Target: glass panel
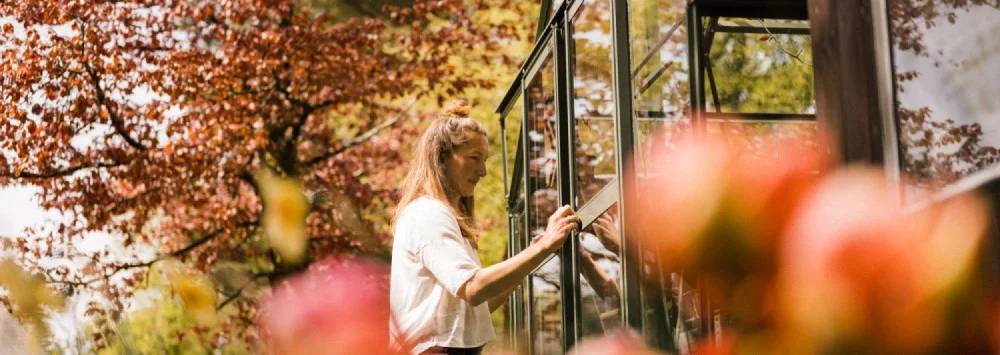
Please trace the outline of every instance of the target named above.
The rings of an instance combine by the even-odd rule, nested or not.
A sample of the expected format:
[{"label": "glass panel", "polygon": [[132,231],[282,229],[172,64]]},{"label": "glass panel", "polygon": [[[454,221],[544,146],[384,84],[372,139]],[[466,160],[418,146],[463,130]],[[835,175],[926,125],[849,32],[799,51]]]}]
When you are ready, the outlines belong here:
[{"label": "glass panel", "polygon": [[[635,133],[636,171],[641,182],[652,171],[649,158],[653,145],[668,142],[672,133],[691,126],[686,113],[690,110],[687,47],[686,0],[629,0],[630,40]],[[660,269],[656,264],[656,253],[643,252],[642,289],[644,327],[641,331],[648,342],[671,352],[678,350],[675,338],[684,335],[674,331],[677,310],[673,302],[676,298],[670,294],[670,280],[654,272]],[[645,184],[639,183],[640,191]],[[658,133],[656,140],[653,133]]]},{"label": "glass panel", "polygon": [[748,147],[751,152],[761,152],[764,144],[770,142],[801,142],[819,150],[818,132],[815,121],[771,121],[749,120],[720,120],[710,119],[707,128],[709,134],[723,134],[730,139],[737,137],[741,139],[740,143]]},{"label": "glass panel", "polygon": [[[509,243],[511,243],[515,252],[521,251],[528,243],[528,235],[525,214],[525,195],[524,178],[523,177],[514,183],[520,184],[519,193],[513,208],[510,213],[511,217],[511,231]],[[508,307],[513,307],[514,311],[512,315],[517,318],[519,327],[511,330],[511,336],[516,339],[517,351],[521,352],[525,352],[525,348],[528,337],[527,328],[523,326],[524,322],[530,319],[530,315],[526,313],[526,309],[525,305],[529,302],[526,287],[515,289],[514,294],[514,304],[509,304]],[[513,322],[513,319],[508,321]]]},{"label": "glass panel", "polygon": [[[528,87],[526,102],[528,108],[527,155],[529,166],[527,177],[527,195],[530,200],[528,223],[528,229],[531,236],[536,236],[544,232],[548,217],[554,212],[558,205],[557,177],[558,173],[554,92],[554,71],[552,58],[549,56]],[[561,288],[560,281],[561,265],[558,258],[554,257],[546,262],[537,270],[531,274],[530,281],[531,303],[534,310],[531,319],[532,345],[536,354],[562,354],[562,316],[560,292]]]},{"label": "glass panel", "polygon": [[919,200],[929,192],[952,183],[963,177],[994,165],[1000,161],[1000,101],[996,98],[1000,88],[1000,64],[995,56],[1000,54],[1000,42],[996,36],[1000,29],[1000,3],[993,1],[944,1],[927,4],[911,1],[887,0],[893,54],[901,168],[908,181],[907,200]]},{"label": "glass panel", "polygon": [[[712,75],[706,75],[705,92],[708,111],[731,112],[780,113],[815,113],[811,43],[809,35],[777,34],[783,29],[809,29],[807,21],[748,20],[744,19],[720,18],[714,26],[711,19],[704,20],[709,31],[707,45],[710,51],[709,60]],[[741,28],[753,28],[766,33],[733,33],[727,31],[740,31]],[[713,78],[719,102],[716,106],[712,90]]]},{"label": "glass panel", "polygon": [[[513,174],[518,168],[516,159],[518,151],[521,146],[521,137],[522,131],[521,126],[523,122],[524,112],[523,107],[523,100],[519,98],[504,119],[506,127],[506,148],[505,157],[509,176],[508,179],[513,179]],[[513,186],[516,182],[507,181],[511,186],[510,190],[514,190]],[[520,190],[523,194],[523,185]]]},{"label": "glass panel", "polygon": [[615,155],[615,127],[613,119],[614,108],[612,78],[612,43],[609,2],[605,0],[585,0],[575,19],[573,27],[574,63],[574,104],[576,148],[577,207],[584,206],[590,199],[596,193],[616,175],[617,169]]},{"label": "glass panel", "polygon": [[646,170],[647,160],[651,134],[664,125],[669,128],[689,126],[686,113],[689,109],[689,81],[687,55],[686,0],[629,0],[630,39],[632,63],[632,76],[636,130],[635,134],[637,171],[642,175]]},{"label": "glass panel", "polygon": [[584,228],[578,235],[580,243],[579,269],[581,274],[581,332],[583,336],[601,335],[621,327],[621,316],[620,305],[621,289],[620,228],[616,202],[600,217],[590,225]]}]

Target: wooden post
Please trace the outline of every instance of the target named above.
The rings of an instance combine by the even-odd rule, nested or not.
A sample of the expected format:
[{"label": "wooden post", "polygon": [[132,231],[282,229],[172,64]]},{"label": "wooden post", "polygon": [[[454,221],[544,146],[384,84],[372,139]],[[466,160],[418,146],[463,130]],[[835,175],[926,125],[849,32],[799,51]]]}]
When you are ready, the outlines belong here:
[{"label": "wooden post", "polygon": [[842,163],[860,162],[878,164],[884,160],[883,147],[883,119],[879,104],[880,100],[877,71],[878,60],[890,53],[879,53],[876,49],[872,13],[872,0],[809,0],[808,5],[812,39],[816,101],[816,114],[820,130],[830,137],[833,151]]}]

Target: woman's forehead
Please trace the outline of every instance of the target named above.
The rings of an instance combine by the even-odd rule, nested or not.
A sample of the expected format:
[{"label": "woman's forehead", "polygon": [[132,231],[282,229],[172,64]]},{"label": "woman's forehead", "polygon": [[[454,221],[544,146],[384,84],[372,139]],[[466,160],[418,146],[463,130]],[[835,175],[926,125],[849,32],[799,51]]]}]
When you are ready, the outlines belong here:
[{"label": "woman's forehead", "polygon": [[470,152],[477,151],[484,152],[484,153],[489,151],[489,144],[487,138],[483,135],[479,134],[469,135],[469,140],[461,144],[457,148],[457,150],[462,151]]}]

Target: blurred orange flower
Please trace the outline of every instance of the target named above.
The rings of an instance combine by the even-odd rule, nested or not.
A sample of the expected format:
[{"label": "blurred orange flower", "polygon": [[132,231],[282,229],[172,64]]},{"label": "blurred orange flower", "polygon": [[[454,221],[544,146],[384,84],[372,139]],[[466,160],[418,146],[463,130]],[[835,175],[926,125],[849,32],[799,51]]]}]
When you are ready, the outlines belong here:
[{"label": "blurred orange flower", "polygon": [[[784,337],[797,352],[874,353],[913,354],[933,352],[954,352],[985,351],[989,343],[985,321],[989,314],[987,299],[976,288],[981,288],[979,252],[988,221],[986,205],[979,198],[964,195],[912,212],[902,210],[885,178],[876,171],[855,168],[832,174],[818,188],[794,218],[781,254],[778,289]],[[970,337],[969,344],[962,337]]]},{"label": "blurred orange flower", "polygon": [[774,271],[779,239],[790,217],[820,178],[820,173],[828,167],[828,159],[814,147],[790,140],[770,141],[750,147],[744,144],[749,138],[734,134],[715,134],[707,137],[674,133],[674,141],[661,143],[651,152],[651,169],[640,174],[640,232],[645,248],[659,250],[661,266],[665,271],[696,275],[711,298],[744,322],[755,323],[761,320],[761,303]]}]

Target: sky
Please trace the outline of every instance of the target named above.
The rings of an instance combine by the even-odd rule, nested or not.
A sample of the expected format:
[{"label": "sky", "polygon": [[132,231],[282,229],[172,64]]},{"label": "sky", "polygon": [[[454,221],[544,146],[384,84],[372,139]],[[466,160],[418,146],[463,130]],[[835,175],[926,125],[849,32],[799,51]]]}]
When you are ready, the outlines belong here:
[{"label": "sky", "polygon": [[928,57],[918,57],[909,51],[903,52],[896,50],[894,54],[897,72],[914,70],[920,73],[919,78],[904,84],[905,91],[898,94],[902,106],[913,109],[925,106],[931,107],[933,119],[940,120],[950,118],[959,123],[979,122],[983,127],[985,144],[1000,147],[1000,95],[1000,42],[996,39],[1000,31],[1000,10],[984,6],[977,6],[971,11],[959,11],[955,25],[942,18],[935,20],[936,27],[924,31],[924,43],[930,53]]}]

